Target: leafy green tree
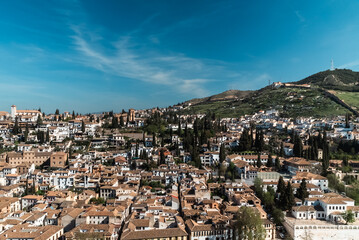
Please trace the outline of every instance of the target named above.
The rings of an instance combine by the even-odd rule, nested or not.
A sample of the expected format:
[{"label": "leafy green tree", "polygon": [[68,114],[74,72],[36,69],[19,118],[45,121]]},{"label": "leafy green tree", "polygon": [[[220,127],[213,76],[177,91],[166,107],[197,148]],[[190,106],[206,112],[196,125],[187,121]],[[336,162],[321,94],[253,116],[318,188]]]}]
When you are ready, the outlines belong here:
[{"label": "leafy green tree", "polygon": [[105,199],[100,197],[98,198],[91,198],[89,202],[92,204],[100,205],[104,205],[105,203]]},{"label": "leafy green tree", "polygon": [[235,223],[235,234],[239,239],[254,240],[264,240],[265,238],[265,230],[259,213],[257,212],[252,208],[244,206],[240,208],[235,217],[236,222]]},{"label": "leafy green tree", "polygon": [[263,183],[262,179],[261,179],[257,177],[256,179],[255,177],[254,183],[254,187],[256,195],[261,199],[262,199],[263,193]]},{"label": "leafy green tree", "polygon": [[59,115],[59,109],[56,109],[55,111],[55,115]]},{"label": "leafy green tree", "polygon": [[353,210],[348,210],[343,213],[342,214],[343,219],[345,220],[346,224],[355,222],[355,217],[353,212],[351,211]]},{"label": "leafy green tree", "polygon": [[272,212],[273,222],[277,225],[279,225],[283,223],[284,221],[284,216],[283,211],[275,207],[274,208]]}]

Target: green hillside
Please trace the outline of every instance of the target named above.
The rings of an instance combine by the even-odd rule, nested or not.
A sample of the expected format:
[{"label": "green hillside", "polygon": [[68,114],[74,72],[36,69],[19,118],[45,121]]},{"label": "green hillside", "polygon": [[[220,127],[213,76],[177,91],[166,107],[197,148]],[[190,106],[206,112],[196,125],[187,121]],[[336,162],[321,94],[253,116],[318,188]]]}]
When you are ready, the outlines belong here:
[{"label": "green hillside", "polygon": [[[268,87],[255,91],[247,91],[231,90],[205,98],[189,100],[183,104],[184,108],[183,113],[205,113],[209,111],[214,112],[219,116],[224,117],[236,117],[247,114],[252,114],[261,110],[266,110],[274,108],[280,111],[283,116],[295,117],[302,116],[327,117],[342,115],[349,111],[356,115],[359,108],[359,72],[355,72],[347,69],[336,69],[332,71],[328,70],[317,73],[297,82],[293,82],[294,87],[283,86],[279,88]],[[298,84],[310,84],[311,88],[303,88]]]},{"label": "green hillside", "polygon": [[332,71],[330,70],[323,71],[312,75],[304,79],[297,82],[299,84],[310,84],[319,86],[327,89],[331,89],[347,91],[359,91],[359,72],[355,72],[351,70],[347,69],[336,69]]},{"label": "green hillside", "polygon": [[217,116],[226,117],[238,117],[245,114],[252,114],[261,110],[266,110],[272,108],[276,109],[283,113],[283,116],[297,117],[300,116],[313,116],[318,117],[344,115],[347,111],[345,108],[329,99],[321,92],[317,89],[284,88],[274,89],[268,87],[257,91],[242,100],[232,101],[234,100],[211,102],[203,102],[186,108],[182,113],[205,113],[209,111],[215,112]]},{"label": "green hillside", "polygon": [[331,91],[331,92],[343,101],[352,107],[353,109],[358,110],[359,110],[359,92],[355,92],[339,91]]},{"label": "green hillside", "polygon": [[229,90],[209,97],[202,98],[198,98],[187,101],[185,103],[197,104],[205,102],[225,101],[230,100],[239,100],[249,96],[250,95],[255,91],[247,91],[233,90]]}]

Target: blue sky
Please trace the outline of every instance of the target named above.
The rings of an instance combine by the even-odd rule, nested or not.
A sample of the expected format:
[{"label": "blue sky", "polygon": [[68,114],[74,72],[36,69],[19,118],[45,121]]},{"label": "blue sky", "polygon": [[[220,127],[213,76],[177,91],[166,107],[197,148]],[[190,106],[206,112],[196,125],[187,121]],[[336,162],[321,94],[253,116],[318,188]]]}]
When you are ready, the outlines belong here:
[{"label": "blue sky", "polygon": [[232,89],[257,89],[266,85],[269,81],[295,81],[317,72],[328,69],[332,58],[336,67],[359,70],[359,23],[359,1],[328,0],[318,1],[258,1],[164,0],[96,1],[92,0],[44,1],[12,1],[3,1],[0,10],[0,110],[10,111],[10,105],[15,104],[21,109],[31,109],[41,107],[46,113],[54,112],[57,107],[60,111],[93,112],[111,110],[118,111],[132,107],[138,109],[170,105],[196,97],[202,97]]}]

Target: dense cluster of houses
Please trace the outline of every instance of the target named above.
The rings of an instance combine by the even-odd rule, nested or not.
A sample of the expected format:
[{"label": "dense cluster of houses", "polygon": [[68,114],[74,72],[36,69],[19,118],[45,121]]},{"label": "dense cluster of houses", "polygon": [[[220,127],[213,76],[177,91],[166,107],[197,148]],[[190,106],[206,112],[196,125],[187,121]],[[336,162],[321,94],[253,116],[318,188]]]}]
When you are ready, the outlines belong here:
[{"label": "dense cluster of houses", "polygon": [[[328,136],[333,138],[354,139],[359,136],[357,124],[353,123],[347,129],[343,118],[329,119],[299,118],[294,120],[279,117],[278,110],[262,111],[251,116],[244,116],[236,119],[226,118],[221,119],[221,124],[226,126],[229,131],[216,133],[209,141],[210,145],[202,144],[200,156],[201,168],[191,166],[191,154],[184,151],[182,139],[174,133],[168,145],[175,144],[179,147],[174,150],[167,146],[159,147],[158,139],[137,130],[144,125],[146,119],[154,112],[163,112],[169,109],[157,109],[138,111],[132,110],[116,114],[77,115],[69,113],[46,115],[37,110],[18,110],[12,105],[10,113],[0,111],[0,135],[1,139],[0,172],[0,239],[91,239],[179,239],[183,240],[234,239],[235,217],[239,209],[244,206],[252,208],[262,219],[266,240],[278,238],[278,231],[253,189],[253,181],[257,178],[262,179],[264,192],[270,187],[276,190],[279,178],[283,176],[286,182],[291,182],[294,190],[298,189],[301,182],[305,178],[309,195],[304,202],[296,198],[296,206],[286,215],[284,227],[295,238],[302,235],[309,225],[303,221],[313,221],[311,231],[318,230],[320,225],[331,226],[343,222],[342,213],[350,209],[354,212],[355,218],[359,220],[359,209],[350,198],[330,191],[328,180],[312,170],[320,163],[293,156],[293,146],[287,138],[283,140],[284,156],[270,156],[264,151],[260,153],[244,152],[226,155],[223,166],[233,166],[239,178],[232,181],[220,177],[220,182],[212,181],[217,177],[221,145],[230,150],[237,147],[244,129],[254,124],[264,130],[264,140],[267,144],[277,131],[286,130],[296,131],[302,139],[324,127],[329,127]],[[114,118],[118,118],[123,127],[133,131],[121,132],[103,127]],[[193,119],[204,117],[183,115],[181,128],[193,128]],[[354,224],[351,229],[343,228],[342,232],[350,235],[359,225]],[[179,124],[169,124],[168,128],[175,132],[179,129]],[[274,166],[277,161],[285,172],[278,173]],[[42,143],[38,132],[48,136]],[[14,134],[13,130],[16,125],[23,130]],[[319,149],[318,160],[323,156]],[[24,143],[25,128],[28,132]]]}]

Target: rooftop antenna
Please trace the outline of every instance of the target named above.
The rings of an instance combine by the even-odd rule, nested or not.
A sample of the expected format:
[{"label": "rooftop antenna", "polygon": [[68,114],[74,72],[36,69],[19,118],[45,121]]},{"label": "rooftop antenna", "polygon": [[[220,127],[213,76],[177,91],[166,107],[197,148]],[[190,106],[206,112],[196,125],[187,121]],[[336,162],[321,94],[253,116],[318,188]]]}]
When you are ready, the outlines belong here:
[{"label": "rooftop antenna", "polygon": [[331,60],[331,66],[330,70],[333,71],[335,70],[334,66],[334,62],[332,58]]},{"label": "rooftop antenna", "polygon": [[269,78],[268,80],[268,84],[270,87],[271,83],[271,80]]}]

